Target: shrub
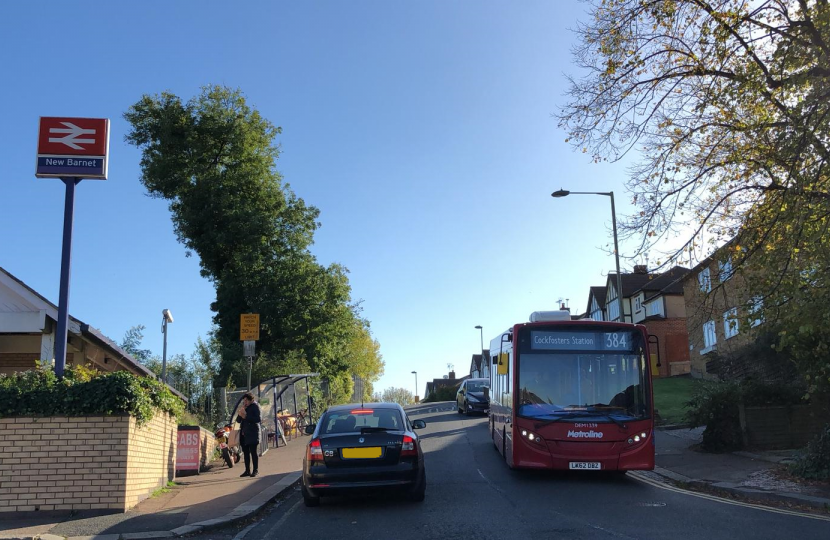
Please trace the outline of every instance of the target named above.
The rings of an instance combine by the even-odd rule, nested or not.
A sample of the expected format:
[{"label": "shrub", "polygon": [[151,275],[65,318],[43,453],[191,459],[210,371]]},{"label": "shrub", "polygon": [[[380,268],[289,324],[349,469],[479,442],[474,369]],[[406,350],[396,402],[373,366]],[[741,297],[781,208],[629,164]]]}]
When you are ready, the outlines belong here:
[{"label": "shrub", "polygon": [[740,448],[742,444],[742,439],[738,404],[741,396],[740,384],[733,382],[725,382],[715,384],[697,385],[687,406],[687,421],[693,426],[706,426],[703,435],[702,448],[710,452],[720,452]]},{"label": "shrub", "polygon": [[794,475],[809,479],[830,481],[830,424],[828,424],[820,434],[809,443],[804,453],[793,463],[789,467],[790,472]]},{"label": "shrub", "polygon": [[59,381],[51,369],[38,366],[35,370],[7,375],[0,375],[0,417],[25,416],[41,416],[126,415],[134,416],[139,425],[151,420],[157,409],[178,417],[183,411],[183,403],[164,385],[155,379],[140,377],[124,371],[104,374],[88,368],[74,367],[67,369],[63,379]]}]

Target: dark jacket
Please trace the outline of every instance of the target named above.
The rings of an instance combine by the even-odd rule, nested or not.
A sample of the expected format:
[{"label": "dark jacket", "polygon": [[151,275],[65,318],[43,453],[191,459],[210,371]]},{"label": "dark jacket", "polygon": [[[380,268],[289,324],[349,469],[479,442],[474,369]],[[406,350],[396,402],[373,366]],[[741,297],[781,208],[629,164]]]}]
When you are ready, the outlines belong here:
[{"label": "dark jacket", "polygon": [[241,438],[241,444],[246,445],[260,444],[261,428],[261,410],[258,403],[254,402],[245,408],[246,416],[244,419],[238,417],[237,421],[240,422]]}]

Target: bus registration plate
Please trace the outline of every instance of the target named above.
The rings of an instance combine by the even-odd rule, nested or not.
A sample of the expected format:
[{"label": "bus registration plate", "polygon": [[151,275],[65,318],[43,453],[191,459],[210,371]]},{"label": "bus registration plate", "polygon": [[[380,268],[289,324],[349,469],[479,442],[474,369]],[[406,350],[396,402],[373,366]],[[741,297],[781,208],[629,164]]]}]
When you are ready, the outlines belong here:
[{"label": "bus registration plate", "polygon": [[601,470],[601,464],[598,462],[569,462],[569,469],[574,470]]}]

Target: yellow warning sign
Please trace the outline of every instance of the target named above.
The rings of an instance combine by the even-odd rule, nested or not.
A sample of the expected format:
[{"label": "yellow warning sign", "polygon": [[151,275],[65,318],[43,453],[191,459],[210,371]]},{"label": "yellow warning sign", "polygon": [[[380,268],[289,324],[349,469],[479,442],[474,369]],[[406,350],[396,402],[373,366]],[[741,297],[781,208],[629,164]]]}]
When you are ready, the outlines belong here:
[{"label": "yellow warning sign", "polygon": [[259,314],[240,314],[240,341],[254,341],[259,340],[259,333],[260,327],[259,318]]}]

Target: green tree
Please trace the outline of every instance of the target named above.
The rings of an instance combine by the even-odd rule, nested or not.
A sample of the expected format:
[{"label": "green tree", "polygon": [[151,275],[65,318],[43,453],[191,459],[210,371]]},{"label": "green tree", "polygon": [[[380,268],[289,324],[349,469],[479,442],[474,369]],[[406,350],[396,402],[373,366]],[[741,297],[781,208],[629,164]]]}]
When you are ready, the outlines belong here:
[{"label": "green tree", "polygon": [[344,359],[347,364],[350,373],[361,378],[364,384],[364,392],[362,398],[367,401],[372,399],[374,384],[384,373],[384,364],[380,350],[380,344],[371,335],[367,321],[356,320],[343,351]]},{"label": "green tree", "polygon": [[152,351],[140,348],[143,338],[144,325],[137,325],[130,328],[125,334],[119,346],[137,360],[145,365],[152,355]]},{"label": "green tree", "polygon": [[390,387],[375,395],[376,401],[392,403],[397,403],[403,406],[409,405],[415,403],[413,394],[409,391],[403,388]]},{"label": "green tree", "polygon": [[310,369],[332,377],[348,369],[342,355],[357,317],[345,268],[336,264],[324,268],[308,250],[317,227],[318,209],[307,205],[284,184],[275,166],[280,151],[274,141],[280,130],[248,105],[240,91],[212,85],[186,103],[171,93],[143,97],[123,115],[133,128],[125,139],[142,150],[142,182],[152,196],[168,200],[178,240],[200,257],[201,274],[212,281],[216,289],[216,300],[212,305],[222,359],[216,382],[243,385],[247,378],[239,338],[239,316],[243,313],[260,313],[261,328],[258,350],[271,363],[278,363],[299,352]]},{"label": "green tree", "polygon": [[[748,285],[762,296],[765,316],[783,332],[778,348],[790,350],[814,390],[830,387],[829,337],[817,330],[830,321],[828,284],[824,277],[830,264],[830,77],[830,5],[827,1],[765,0],[750,3],[743,0],[593,0],[588,21],[576,30],[581,41],[574,54],[583,75],[572,79],[568,102],[559,115],[561,125],[568,131],[571,144],[597,161],[618,160],[634,149],[638,161],[631,167],[628,188],[639,211],[623,224],[624,234],[639,241],[635,256],[656,251],[665,264],[687,258],[684,253],[702,248],[709,251],[731,239],[733,269],[748,268]],[[668,251],[657,249],[680,236],[682,247]]]}]

